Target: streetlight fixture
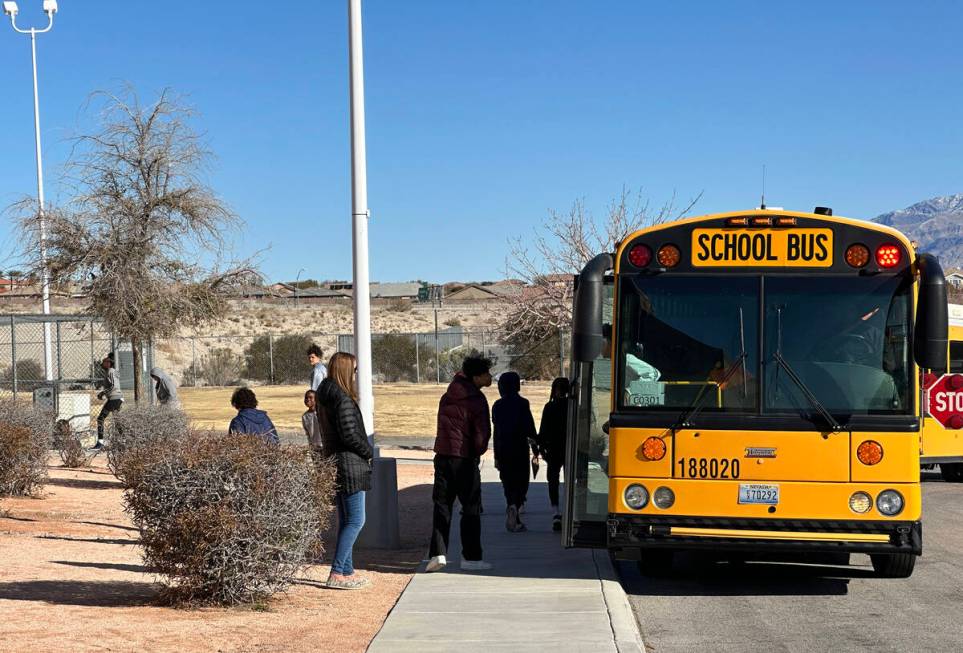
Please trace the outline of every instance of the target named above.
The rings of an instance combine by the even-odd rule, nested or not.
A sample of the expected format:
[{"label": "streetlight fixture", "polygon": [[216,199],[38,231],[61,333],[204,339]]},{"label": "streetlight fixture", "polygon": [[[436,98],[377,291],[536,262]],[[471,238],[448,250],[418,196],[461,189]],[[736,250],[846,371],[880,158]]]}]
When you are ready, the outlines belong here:
[{"label": "streetlight fixture", "polygon": [[294,289],[294,302],[296,308],[299,304],[298,300],[299,282],[300,274],[306,270],[302,267],[298,272],[296,277],[296,281]]},{"label": "streetlight fixture", "polygon": [[[3,13],[10,17],[12,27],[18,33],[30,35],[32,52],[34,112],[38,200],[38,213],[41,266],[41,286],[43,314],[50,315],[49,273],[47,263],[47,247],[46,226],[44,212],[45,208],[43,180],[37,71],[36,35],[50,31],[53,25],[54,15],[58,10],[57,0],[43,0],[43,9],[48,19],[48,25],[42,29],[33,28],[21,30],[16,23],[16,17],[19,12],[17,2],[10,0],[3,0]],[[47,381],[53,381],[53,369],[50,328],[49,322],[44,321],[44,341],[45,375]]]}]

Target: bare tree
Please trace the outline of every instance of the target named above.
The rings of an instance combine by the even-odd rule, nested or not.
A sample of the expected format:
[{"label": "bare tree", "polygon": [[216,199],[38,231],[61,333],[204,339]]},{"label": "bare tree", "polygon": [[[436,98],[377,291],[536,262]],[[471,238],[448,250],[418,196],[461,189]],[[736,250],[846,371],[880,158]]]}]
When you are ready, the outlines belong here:
[{"label": "bare tree", "polygon": [[[607,214],[602,218],[596,218],[586,208],[583,199],[576,200],[566,214],[552,210],[531,237],[516,237],[510,241],[510,252],[506,264],[508,275],[524,281],[526,285],[522,292],[514,297],[502,325],[506,338],[522,356],[542,357],[546,352],[557,357],[559,352],[558,333],[570,326],[573,295],[572,277],[580,272],[586,263],[599,253],[615,250],[620,242],[635,230],[685,216],[701,198],[701,194],[693,199],[681,210],[677,208],[675,195],[657,209],[653,209],[641,192],[633,193],[623,187],[621,194],[609,203]],[[544,365],[524,365],[533,373],[538,373]],[[519,366],[517,359],[513,364]]]},{"label": "bare tree", "polygon": [[[119,336],[131,341],[136,369],[140,370],[142,345],[154,339],[172,336],[180,327],[195,325],[221,316],[226,308],[225,291],[232,285],[260,280],[249,263],[226,260],[231,246],[225,235],[240,226],[239,219],[202,179],[212,155],[190,124],[191,111],[167,89],[150,105],[143,105],[130,87],[120,94],[97,93],[93,97],[101,106],[98,131],[76,137],[66,176],[75,196],[63,209],[46,211],[48,262],[51,285],[81,284],[91,312],[99,316]],[[35,210],[23,213],[24,253],[37,274],[40,268],[38,223]],[[135,399],[140,399],[140,374],[135,374]]]}]

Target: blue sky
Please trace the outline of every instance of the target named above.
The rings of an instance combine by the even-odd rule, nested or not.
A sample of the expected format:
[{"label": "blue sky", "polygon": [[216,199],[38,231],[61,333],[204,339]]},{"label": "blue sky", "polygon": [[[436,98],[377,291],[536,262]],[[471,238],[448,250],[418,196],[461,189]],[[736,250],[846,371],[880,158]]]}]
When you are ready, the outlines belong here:
[{"label": "blue sky", "polygon": [[[762,164],[767,165],[767,203],[794,209],[831,205],[838,214],[867,218],[935,196],[963,191],[962,50],[958,44],[963,7],[953,2],[610,2],[364,0],[372,280],[499,278],[511,237],[530,233],[552,208],[566,210],[577,197],[599,214],[622,187],[641,188],[656,205],[675,193],[681,202],[702,192],[695,214],[747,208],[759,203]],[[47,198],[58,201],[57,177],[67,154],[66,138],[90,124],[82,111],[87,94],[131,82],[146,100],[166,86],[188,95],[217,160],[209,181],[248,224],[237,240],[239,254],[269,246],[261,265],[270,279],[301,277],[346,278],[351,275],[346,2],[140,2],[63,0],[53,31],[38,38]],[[29,39],[0,28],[0,205],[35,192]],[[22,24],[41,23],[40,0],[20,0]],[[14,242],[7,221],[0,225],[0,243]]]}]

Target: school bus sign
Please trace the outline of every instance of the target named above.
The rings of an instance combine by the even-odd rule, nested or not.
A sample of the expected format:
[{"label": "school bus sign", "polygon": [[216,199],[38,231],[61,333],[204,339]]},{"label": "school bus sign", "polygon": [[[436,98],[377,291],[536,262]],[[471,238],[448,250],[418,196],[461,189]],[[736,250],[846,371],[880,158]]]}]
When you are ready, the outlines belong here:
[{"label": "school bus sign", "polygon": [[945,428],[954,430],[963,428],[963,374],[945,374],[929,387],[927,394],[927,405],[929,414]]}]

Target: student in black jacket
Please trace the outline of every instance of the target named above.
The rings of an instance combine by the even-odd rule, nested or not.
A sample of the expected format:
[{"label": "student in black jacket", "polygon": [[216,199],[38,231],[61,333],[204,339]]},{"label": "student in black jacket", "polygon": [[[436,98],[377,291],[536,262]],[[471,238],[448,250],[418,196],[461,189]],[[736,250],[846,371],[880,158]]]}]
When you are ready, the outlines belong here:
[{"label": "student in black jacket", "polygon": [[531,472],[529,450],[530,445],[534,456],[537,452],[535,425],[528,400],[520,396],[520,376],[514,372],[505,372],[499,377],[498,388],[501,398],[495,402],[492,412],[494,427],[494,455],[506,499],[506,527],[511,533],[527,530],[519,517],[519,512],[526,499]]},{"label": "student in black jacket", "polygon": [[330,358],[327,378],[321,382],[316,393],[316,407],[324,455],[333,457],[337,472],[337,492],[336,497],[339,519],[338,539],[327,587],[335,589],[361,589],[369,584],[368,579],[357,576],[354,572],[352,554],[354,544],[365,522],[365,492],[371,489],[371,459],[373,455],[357,400],[356,381],[356,358],[350,354],[339,351]]},{"label": "student in black jacket", "polygon": [[554,513],[553,520],[553,530],[561,530],[561,516],[559,506],[559,482],[560,472],[564,464],[566,435],[567,431],[569,379],[562,377],[553,380],[549,402],[544,407],[539,429],[538,444],[541,457],[545,460],[547,467],[547,478],[550,502]]}]

